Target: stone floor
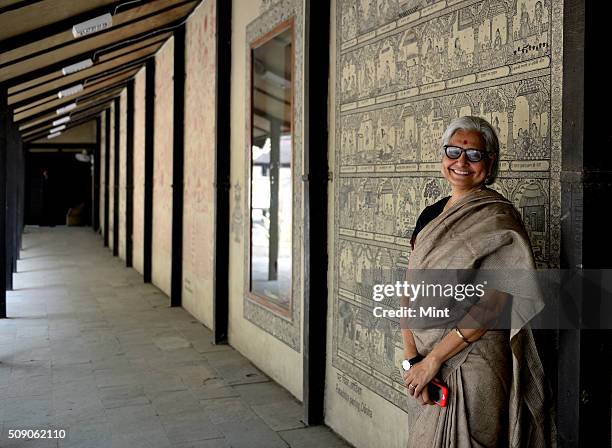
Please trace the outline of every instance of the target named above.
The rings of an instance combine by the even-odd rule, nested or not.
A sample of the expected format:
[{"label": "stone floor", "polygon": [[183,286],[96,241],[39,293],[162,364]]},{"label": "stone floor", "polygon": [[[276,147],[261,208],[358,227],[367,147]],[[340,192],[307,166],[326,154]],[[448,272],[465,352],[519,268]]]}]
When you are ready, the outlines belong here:
[{"label": "stone floor", "polygon": [[[88,228],[29,228],[26,232],[13,291],[7,294],[8,319],[0,320],[0,447],[130,447],[274,448],[278,447],[323,448],[349,447],[326,427],[305,427],[301,420],[302,406],[286,391],[268,378],[230,346],[212,346],[210,332],[182,308],[168,308],[168,298],[152,285],[143,283],[142,277],[103,247],[100,239]],[[8,438],[9,429],[66,429],[67,438],[59,440],[18,440]]]}]

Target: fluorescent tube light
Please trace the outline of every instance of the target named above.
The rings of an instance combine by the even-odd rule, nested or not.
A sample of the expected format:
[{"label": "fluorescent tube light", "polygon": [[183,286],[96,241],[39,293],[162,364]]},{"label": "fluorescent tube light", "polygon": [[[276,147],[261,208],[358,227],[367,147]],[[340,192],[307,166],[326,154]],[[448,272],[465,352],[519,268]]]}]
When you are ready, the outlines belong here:
[{"label": "fluorescent tube light", "polygon": [[72,27],[72,33],[75,38],[81,37],[101,31],[112,26],[112,15],[108,13],[101,16],[77,24]]},{"label": "fluorescent tube light", "polygon": [[62,131],[65,129],[66,129],[66,125],[63,125],[50,129],[49,133],[52,134]]},{"label": "fluorescent tube light", "polygon": [[67,123],[71,120],[71,118],[70,116],[66,116],[62,118],[54,121],[52,122],[53,126],[58,126]]},{"label": "fluorescent tube light", "polygon": [[47,137],[47,139],[52,139],[57,137],[62,134],[60,133],[62,132],[55,132],[57,133],[49,134]]},{"label": "fluorescent tube light", "polygon": [[65,76],[88,68],[92,66],[93,66],[93,60],[89,58],[71,65],[67,66],[62,69],[62,74]]},{"label": "fluorescent tube light", "polygon": [[58,115],[62,115],[75,109],[77,106],[76,101],[75,103],[71,103],[67,105],[56,110],[56,114]]},{"label": "fluorescent tube light", "polygon": [[58,98],[63,98],[74,95],[78,93],[83,91],[84,87],[83,84],[78,84],[73,86],[72,86],[59,92],[58,93]]}]

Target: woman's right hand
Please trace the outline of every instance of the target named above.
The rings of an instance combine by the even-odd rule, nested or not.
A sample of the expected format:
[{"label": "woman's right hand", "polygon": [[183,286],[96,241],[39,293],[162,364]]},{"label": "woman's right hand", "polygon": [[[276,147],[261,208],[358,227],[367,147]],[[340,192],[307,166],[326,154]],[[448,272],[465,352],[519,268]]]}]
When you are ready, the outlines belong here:
[{"label": "woman's right hand", "polygon": [[408,390],[408,393],[412,399],[416,400],[420,405],[434,405],[435,403],[430,400],[428,393],[428,388],[424,387],[420,395],[415,397],[414,390],[415,392],[415,388],[410,385],[408,378],[408,372],[403,370],[403,379]]}]

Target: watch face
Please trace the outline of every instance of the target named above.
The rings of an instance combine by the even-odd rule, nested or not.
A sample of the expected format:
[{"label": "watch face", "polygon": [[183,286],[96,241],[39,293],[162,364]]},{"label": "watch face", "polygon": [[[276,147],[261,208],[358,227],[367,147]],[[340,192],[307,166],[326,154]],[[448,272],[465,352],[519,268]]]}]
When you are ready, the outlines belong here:
[{"label": "watch face", "polygon": [[409,360],[406,359],[402,361],[402,368],[407,371],[408,370],[411,368],[411,364],[410,364]]}]

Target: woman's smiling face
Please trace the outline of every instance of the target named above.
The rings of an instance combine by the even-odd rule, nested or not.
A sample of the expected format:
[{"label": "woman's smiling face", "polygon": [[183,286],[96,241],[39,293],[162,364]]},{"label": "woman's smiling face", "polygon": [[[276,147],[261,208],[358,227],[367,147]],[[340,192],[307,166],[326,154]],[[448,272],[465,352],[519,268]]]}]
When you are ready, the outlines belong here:
[{"label": "woman's smiling face", "polygon": [[[494,155],[490,155],[478,162],[470,162],[467,158],[463,151],[458,159],[451,159],[443,154],[442,163],[442,174],[451,185],[454,193],[466,192],[483,185],[489,172],[492,163]],[[475,149],[486,151],[485,141],[479,132],[475,131],[467,131],[460,129],[453,134],[448,143],[449,146],[455,146],[464,149]]]}]

